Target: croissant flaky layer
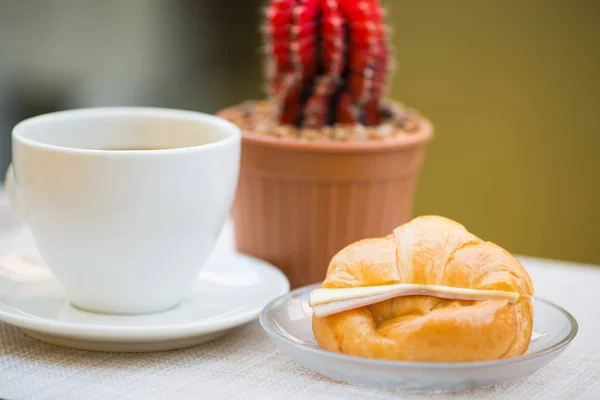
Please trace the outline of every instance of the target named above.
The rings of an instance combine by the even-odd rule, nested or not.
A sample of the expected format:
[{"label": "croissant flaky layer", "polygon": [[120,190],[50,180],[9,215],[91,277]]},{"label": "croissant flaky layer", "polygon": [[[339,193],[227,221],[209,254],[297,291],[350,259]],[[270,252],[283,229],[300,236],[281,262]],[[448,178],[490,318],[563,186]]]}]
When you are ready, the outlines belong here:
[{"label": "croissant flaky layer", "polygon": [[[320,318],[313,316],[313,332],[318,343],[324,350],[362,357],[393,360],[445,362],[483,361],[518,356],[527,350],[531,337],[533,321],[533,310],[530,297],[523,296],[515,304],[504,300],[471,301],[445,300],[428,296],[409,296],[396,298],[368,306]],[[533,284],[526,270],[510,253],[491,242],[485,242],[467,231],[462,225],[446,218],[435,216],[422,216],[397,228],[386,238],[366,239],[351,244],[334,256],[329,266],[323,288],[341,288],[406,283],[440,285],[473,289],[514,291],[526,295],[533,295]]]}]

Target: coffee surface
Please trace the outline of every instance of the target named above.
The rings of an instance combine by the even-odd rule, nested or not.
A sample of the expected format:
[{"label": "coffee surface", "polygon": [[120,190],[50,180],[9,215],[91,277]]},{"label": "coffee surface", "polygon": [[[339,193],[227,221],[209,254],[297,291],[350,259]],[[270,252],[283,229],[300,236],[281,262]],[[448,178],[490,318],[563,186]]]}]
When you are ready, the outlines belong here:
[{"label": "coffee surface", "polygon": [[109,147],[103,148],[100,150],[113,151],[140,151],[161,150],[172,149],[179,148],[183,148],[174,146],[173,147],[165,146],[121,146],[119,147]]}]

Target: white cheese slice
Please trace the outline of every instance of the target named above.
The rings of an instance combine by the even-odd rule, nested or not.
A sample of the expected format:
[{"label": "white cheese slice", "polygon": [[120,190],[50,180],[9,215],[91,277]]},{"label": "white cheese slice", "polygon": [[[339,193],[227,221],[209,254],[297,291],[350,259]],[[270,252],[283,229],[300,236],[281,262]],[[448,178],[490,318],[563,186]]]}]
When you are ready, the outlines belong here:
[{"label": "white cheese slice", "polygon": [[482,301],[487,300],[506,300],[510,302],[517,302],[522,294],[515,292],[492,290],[480,290],[436,285],[416,284],[392,284],[388,285],[349,288],[322,288],[314,290],[310,293],[309,303],[317,317],[321,317],[366,306],[397,297],[419,295],[432,296],[445,299]]}]

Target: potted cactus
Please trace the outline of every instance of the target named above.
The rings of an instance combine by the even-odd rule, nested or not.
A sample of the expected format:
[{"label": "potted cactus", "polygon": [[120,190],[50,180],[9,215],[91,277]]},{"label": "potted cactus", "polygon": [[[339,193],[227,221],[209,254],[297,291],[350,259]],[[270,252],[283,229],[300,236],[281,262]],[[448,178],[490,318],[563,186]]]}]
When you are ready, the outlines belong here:
[{"label": "potted cactus", "polygon": [[239,251],[264,259],[278,266],[289,277],[292,287],[322,281],[331,256],[349,243],[367,237],[383,236],[410,219],[418,174],[424,158],[425,145],[432,136],[432,126],[426,118],[396,102],[384,99],[386,80],[390,71],[390,49],[382,8],[378,0],[272,0],[266,9],[264,30],[266,46],[267,82],[268,99],[248,102],[223,110],[219,115],[237,124],[244,131],[240,179],[233,210],[236,243]]}]

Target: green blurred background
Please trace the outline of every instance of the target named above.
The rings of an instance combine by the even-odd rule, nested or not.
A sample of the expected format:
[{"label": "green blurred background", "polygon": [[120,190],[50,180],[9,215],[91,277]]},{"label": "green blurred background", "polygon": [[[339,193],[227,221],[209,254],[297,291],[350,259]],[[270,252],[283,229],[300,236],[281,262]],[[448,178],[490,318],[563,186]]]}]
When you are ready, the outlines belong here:
[{"label": "green blurred background", "polygon": [[[387,0],[398,68],[390,88],[390,96],[426,114],[436,125],[436,136],[429,148],[420,183],[415,214],[440,214],[456,219],[483,238],[491,240],[516,253],[600,264],[600,157],[595,154],[600,148],[600,0]],[[20,1],[0,0],[0,169],[4,170],[10,158],[9,128],[19,120],[32,115],[64,108],[107,105],[146,105],[184,108],[211,112],[244,99],[263,97],[259,29],[261,0],[172,0],[102,1],[84,0]]]},{"label": "green blurred background", "polygon": [[393,96],[420,110],[432,119],[437,128],[437,135],[429,150],[419,189],[416,210],[417,214],[436,213],[455,218],[480,236],[518,253],[600,264],[600,155],[600,1],[520,0],[477,1],[473,0],[421,1],[391,1],[390,19],[395,31],[394,39],[399,66],[391,92]]}]

